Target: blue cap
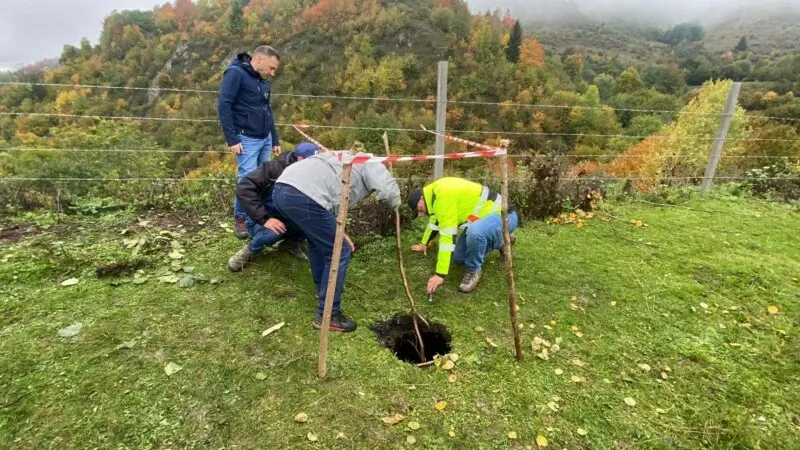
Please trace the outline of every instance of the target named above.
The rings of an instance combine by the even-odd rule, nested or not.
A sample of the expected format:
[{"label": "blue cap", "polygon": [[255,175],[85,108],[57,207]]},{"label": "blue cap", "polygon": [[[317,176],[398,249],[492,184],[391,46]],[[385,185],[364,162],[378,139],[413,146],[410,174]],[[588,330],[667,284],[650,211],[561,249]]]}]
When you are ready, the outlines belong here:
[{"label": "blue cap", "polygon": [[308,142],[303,142],[295,146],[294,153],[297,157],[301,157],[305,159],[309,158],[319,153],[319,148],[315,144]]}]

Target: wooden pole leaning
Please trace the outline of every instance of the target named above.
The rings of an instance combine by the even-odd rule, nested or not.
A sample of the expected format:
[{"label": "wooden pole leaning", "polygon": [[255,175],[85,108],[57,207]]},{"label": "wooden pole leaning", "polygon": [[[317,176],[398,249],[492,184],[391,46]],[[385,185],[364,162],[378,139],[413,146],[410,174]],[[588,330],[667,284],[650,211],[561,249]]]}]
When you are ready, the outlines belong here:
[{"label": "wooden pole leaning", "polygon": [[348,212],[349,202],[350,180],[352,168],[352,163],[345,163],[343,168],[342,185],[337,222],[336,232],[326,294],[320,339],[320,347],[318,365],[318,376],[325,379],[327,372],[327,358],[331,317],[334,297],[336,290],[342,248],[344,241],[345,224]]},{"label": "wooden pole leaning", "polygon": [[[398,208],[394,211],[395,219],[396,247],[398,264],[406,295],[410,303],[413,325],[417,342],[419,355],[422,363],[426,362],[424,343],[418,324],[418,317],[425,321],[419,314],[413,297],[409,285],[403,259],[400,220],[400,213]],[[391,156],[387,133],[383,133],[383,141],[387,157]],[[393,167],[391,162],[388,162],[388,171],[393,175]]]},{"label": "wooden pole leaning", "polygon": [[517,360],[522,360],[523,356],[520,339],[519,330],[513,264],[508,207],[509,203],[508,198],[509,194],[508,183],[508,158],[507,153],[508,141],[503,140],[502,145],[506,150],[506,155],[501,156],[502,186],[501,190],[502,202],[503,244],[503,254],[505,262],[507,287],[508,287],[508,304],[514,341],[515,353]]}]

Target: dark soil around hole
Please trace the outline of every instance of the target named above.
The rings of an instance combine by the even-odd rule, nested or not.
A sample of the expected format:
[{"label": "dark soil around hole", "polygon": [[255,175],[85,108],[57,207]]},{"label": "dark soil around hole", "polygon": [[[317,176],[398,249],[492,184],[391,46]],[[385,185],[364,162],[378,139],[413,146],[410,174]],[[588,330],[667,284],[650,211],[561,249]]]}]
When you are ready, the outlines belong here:
[{"label": "dark soil around hole", "polygon": [[[376,333],[379,342],[392,351],[402,361],[414,364],[421,363],[422,359],[419,353],[411,315],[402,315],[398,314],[388,320],[371,325],[370,329]],[[447,355],[451,349],[451,335],[444,325],[429,321],[430,327],[426,326],[420,319],[418,323],[425,349],[425,361],[431,361],[435,355]]]}]

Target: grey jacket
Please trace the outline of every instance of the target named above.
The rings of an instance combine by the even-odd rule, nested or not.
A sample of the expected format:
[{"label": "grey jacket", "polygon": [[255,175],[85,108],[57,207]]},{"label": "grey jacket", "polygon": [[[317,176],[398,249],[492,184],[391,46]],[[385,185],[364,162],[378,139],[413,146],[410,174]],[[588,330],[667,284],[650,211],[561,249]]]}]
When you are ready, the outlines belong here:
[{"label": "grey jacket", "polygon": [[[291,185],[318,203],[324,208],[334,213],[338,211],[341,192],[343,169],[343,163],[339,161],[335,154],[329,153],[322,153],[296,163],[286,168],[277,180],[277,183]],[[377,193],[377,199],[390,209],[396,209],[401,203],[400,192],[397,182],[382,163],[354,164],[351,173],[349,200],[349,210],[370,195],[373,191]]]}]

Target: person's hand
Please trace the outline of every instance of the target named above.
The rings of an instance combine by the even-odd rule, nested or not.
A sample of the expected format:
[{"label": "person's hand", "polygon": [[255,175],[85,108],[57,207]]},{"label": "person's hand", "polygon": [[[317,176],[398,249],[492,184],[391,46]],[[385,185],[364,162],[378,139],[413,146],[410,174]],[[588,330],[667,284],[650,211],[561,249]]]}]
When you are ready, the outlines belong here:
[{"label": "person's hand", "polygon": [[444,282],[444,278],[441,277],[437,275],[433,275],[428,281],[427,286],[427,293],[430,294],[434,293],[438,287],[442,285]]},{"label": "person's hand", "polygon": [[344,234],[344,238],[346,242],[349,246],[351,250],[352,253],[354,253],[356,249],[355,245],[347,234]]},{"label": "person's hand", "polygon": [[281,147],[279,146],[273,146],[272,148],[272,152],[273,156],[277,157],[278,156],[281,154]]},{"label": "person's hand", "polygon": [[416,244],[411,247],[411,251],[417,252],[421,252],[425,255],[427,255],[427,252],[428,246],[424,244]]},{"label": "person's hand", "polygon": [[243,147],[241,143],[239,143],[234,145],[229,147],[229,148],[234,154],[239,155],[242,153],[243,149]]},{"label": "person's hand", "polygon": [[279,220],[274,218],[270,218],[264,223],[264,228],[268,229],[277,234],[284,234],[286,231],[286,227],[284,223]]}]

